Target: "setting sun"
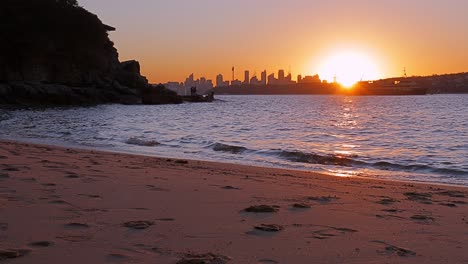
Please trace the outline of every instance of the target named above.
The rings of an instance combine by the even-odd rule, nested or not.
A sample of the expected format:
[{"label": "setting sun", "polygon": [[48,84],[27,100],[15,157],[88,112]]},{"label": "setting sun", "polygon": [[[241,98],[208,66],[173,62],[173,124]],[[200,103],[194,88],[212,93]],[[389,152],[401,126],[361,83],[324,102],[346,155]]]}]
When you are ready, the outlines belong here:
[{"label": "setting sun", "polygon": [[336,81],[344,86],[349,87],[361,80],[372,80],[380,78],[379,70],[375,62],[367,55],[357,52],[348,51],[346,52],[340,52],[330,56],[325,59],[320,66],[319,70],[319,74],[321,78],[330,82]]}]

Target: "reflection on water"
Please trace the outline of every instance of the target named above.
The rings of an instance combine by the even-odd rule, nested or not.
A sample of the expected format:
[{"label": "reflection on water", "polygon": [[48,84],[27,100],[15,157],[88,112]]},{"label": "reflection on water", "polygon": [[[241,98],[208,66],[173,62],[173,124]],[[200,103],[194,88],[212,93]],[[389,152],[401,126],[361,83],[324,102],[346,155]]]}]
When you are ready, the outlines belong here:
[{"label": "reflection on water", "polygon": [[41,110],[0,110],[0,137],[12,139],[26,139],[47,143],[86,146],[151,155],[199,159],[321,171],[342,176],[352,175],[464,184],[468,186],[468,119],[466,115],[468,108],[466,95],[411,96],[405,97],[373,97],[311,96],[217,96],[223,100],[208,104],[195,104],[148,106],[105,105],[87,108],[60,108]]}]

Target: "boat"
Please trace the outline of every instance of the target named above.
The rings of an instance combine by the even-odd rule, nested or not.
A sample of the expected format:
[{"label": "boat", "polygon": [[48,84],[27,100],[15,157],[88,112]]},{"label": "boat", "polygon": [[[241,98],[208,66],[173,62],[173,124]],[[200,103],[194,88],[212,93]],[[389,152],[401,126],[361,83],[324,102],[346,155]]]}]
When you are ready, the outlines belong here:
[{"label": "boat", "polygon": [[387,80],[364,82],[360,82],[358,83],[350,89],[343,89],[342,93],[353,95],[423,95],[427,94],[428,88],[420,86],[416,82],[412,81],[408,81],[403,79],[404,80]]},{"label": "boat", "polygon": [[183,101],[186,102],[212,102],[214,99],[214,92],[212,89],[204,94],[202,95],[197,94],[197,90],[196,87],[192,87],[191,90],[191,94],[187,96],[181,96]]}]

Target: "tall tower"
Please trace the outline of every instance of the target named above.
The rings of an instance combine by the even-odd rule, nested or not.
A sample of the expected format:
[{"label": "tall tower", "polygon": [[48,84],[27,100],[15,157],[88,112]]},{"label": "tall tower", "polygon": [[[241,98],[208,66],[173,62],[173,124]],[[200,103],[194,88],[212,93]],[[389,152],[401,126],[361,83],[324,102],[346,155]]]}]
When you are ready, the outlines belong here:
[{"label": "tall tower", "polygon": [[233,65],[232,70],[232,81],[236,80],[235,79],[235,68]]}]

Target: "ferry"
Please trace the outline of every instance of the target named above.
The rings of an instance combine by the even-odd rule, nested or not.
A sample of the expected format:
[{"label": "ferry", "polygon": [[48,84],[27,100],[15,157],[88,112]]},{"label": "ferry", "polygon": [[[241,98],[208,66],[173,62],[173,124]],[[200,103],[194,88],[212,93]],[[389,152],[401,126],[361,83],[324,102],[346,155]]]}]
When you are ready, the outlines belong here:
[{"label": "ferry", "polygon": [[348,90],[344,89],[343,91],[345,94],[360,95],[423,95],[427,94],[428,88],[420,86],[415,81],[398,80],[390,81],[386,80],[384,81],[380,81],[360,82],[356,84],[353,88]]}]

